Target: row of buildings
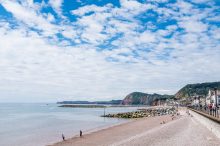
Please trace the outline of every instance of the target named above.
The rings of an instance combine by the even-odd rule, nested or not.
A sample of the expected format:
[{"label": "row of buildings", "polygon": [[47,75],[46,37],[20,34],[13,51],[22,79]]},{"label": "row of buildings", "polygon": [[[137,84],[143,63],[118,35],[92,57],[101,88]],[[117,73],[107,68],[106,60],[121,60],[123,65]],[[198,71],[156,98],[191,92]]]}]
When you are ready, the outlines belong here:
[{"label": "row of buildings", "polygon": [[208,95],[204,98],[200,96],[195,96],[193,97],[194,99],[192,103],[193,106],[199,106],[211,108],[215,108],[217,105],[217,108],[220,104],[220,90],[215,89],[213,90],[209,90]]},{"label": "row of buildings", "polygon": [[210,106],[208,105],[216,106],[217,104],[217,107],[220,103],[220,91],[216,89],[217,90],[209,90],[208,96],[206,98],[206,105],[207,105]]}]

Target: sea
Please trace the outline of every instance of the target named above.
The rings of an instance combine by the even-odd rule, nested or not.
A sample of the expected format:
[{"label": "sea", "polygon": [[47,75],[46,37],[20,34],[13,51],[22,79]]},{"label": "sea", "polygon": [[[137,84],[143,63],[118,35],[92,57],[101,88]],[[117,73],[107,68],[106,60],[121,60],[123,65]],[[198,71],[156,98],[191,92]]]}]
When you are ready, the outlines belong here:
[{"label": "sea", "polygon": [[[79,134],[79,131],[82,130],[83,134],[105,128],[125,122],[129,121],[125,119],[113,118],[105,118],[100,116],[104,114],[104,108],[69,108],[59,107],[59,105],[54,103],[0,103],[0,146],[42,146],[52,144],[62,140],[62,133],[66,138],[70,138]],[[105,114],[123,112],[134,111],[139,107],[109,107],[105,109]]]}]

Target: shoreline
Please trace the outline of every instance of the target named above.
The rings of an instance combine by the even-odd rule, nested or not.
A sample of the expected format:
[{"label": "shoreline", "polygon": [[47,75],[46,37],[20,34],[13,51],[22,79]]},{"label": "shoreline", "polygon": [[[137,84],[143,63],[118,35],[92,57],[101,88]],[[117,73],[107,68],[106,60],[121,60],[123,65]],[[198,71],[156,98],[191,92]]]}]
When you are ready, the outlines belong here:
[{"label": "shoreline", "polygon": [[[139,119],[126,119],[126,121],[121,121],[123,122],[115,123],[110,125],[98,126],[100,127],[93,128],[83,131],[83,137],[87,135],[88,135],[101,131],[113,128],[114,127],[126,124],[132,122],[136,120],[141,120]],[[45,146],[56,146],[56,144],[64,142],[70,140],[77,138],[80,138],[79,133],[78,134],[74,134],[70,137],[65,139],[67,140],[63,141],[62,140],[60,141],[50,143]],[[61,136],[60,140],[62,138]],[[108,118],[107,116],[106,118]]]},{"label": "shoreline", "polygon": [[[108,125],[104,125],[93,128],[92,128],[82,131],[83,133],[83,135],[88,135],[93,133],[96,132],[104,130],[110,128],[121,125],[132,122],[132,121],[136,119],[122,119],[125,121],[122,121]],[[46,146],[53,146],[58,143],[63,142],[62,139],[62,135],[60,135],[60,140],[54,141],[51,142],[45,145]],[[80,138],[79,133],[78,131],[76,134],[76,132],[72,134],[72,136],[67,137],[65,141],[67,141],[71,139],[78,138]],[[65,132],[64,135],[65,137]]]},{"label": "shoreline", "polygon": [[[180,117],[177,117],[173,120],[172,119],[171,115],[165,115],[161,116],[150,117],[135,119],[131,119],[127,121],[120,123],[108,126],[101,127],[93,129],[94,130],[89,130],[83,133],[83,137],[79,137],[79,134],[75,135],[71,138],[64,140],[66,141],[61,141],[51,144],[47,145],[50,146],[73,146],[71,145],[78,146],[76,145],[84,146],[88,145],[92,146],[103,145],[111,145],[114,141],[115,143],[115,139],[119,139],[116,142],[126,138],[147,130],[149,130],[159,126],[163,125],[162,122],[165,121],[165,123],[168,123],[175,120],[179,118]],[[136,129],[131,129],[132,127]],[[114,138],[111,136],[114,135]]]}]

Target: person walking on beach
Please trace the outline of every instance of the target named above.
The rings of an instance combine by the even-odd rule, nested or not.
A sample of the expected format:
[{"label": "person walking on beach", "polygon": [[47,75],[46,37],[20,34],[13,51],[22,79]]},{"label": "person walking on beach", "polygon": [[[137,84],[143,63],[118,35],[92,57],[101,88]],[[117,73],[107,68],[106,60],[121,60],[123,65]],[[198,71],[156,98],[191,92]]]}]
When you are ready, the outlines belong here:
[{"label": "person walking on beach", "polygon": [[65,137],[63,133],[62,136],[63,141],[65,141]]},{"label": "person walking on beach", "polygon": [[80,129],[80,137],[82,137],[82,131]]}]

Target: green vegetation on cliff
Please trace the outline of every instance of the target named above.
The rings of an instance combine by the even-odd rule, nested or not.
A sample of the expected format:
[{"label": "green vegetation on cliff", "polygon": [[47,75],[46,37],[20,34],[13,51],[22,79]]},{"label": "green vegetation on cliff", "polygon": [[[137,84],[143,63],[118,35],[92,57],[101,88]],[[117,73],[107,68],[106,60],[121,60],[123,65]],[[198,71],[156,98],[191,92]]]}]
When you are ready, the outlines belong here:
[{"label": "green vegetation on cliff", "polygon": [[185,86],[181,89],[175,94],[175,98],[179,99],[182,98],[187,98],[187,97],[196,95],[203,96],[203,97],[207,96],[209,89],[210,89],[214,90],[212,89],[217,88],[219,91],[220,87],[220,82],[213,82],[209,83],[201,83],[193,84],[189,84]]}]

